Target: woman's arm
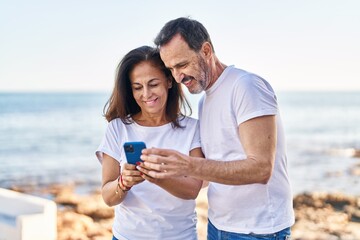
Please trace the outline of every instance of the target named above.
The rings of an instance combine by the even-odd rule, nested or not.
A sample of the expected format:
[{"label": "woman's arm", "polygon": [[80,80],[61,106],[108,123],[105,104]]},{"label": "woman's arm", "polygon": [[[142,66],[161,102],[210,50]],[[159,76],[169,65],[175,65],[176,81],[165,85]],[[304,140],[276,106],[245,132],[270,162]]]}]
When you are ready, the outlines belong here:
[{"label": "woman's arm", "polygon": [[118,179],[120,175],[120,165],[115,159],[104,153],[103,155],[102,166],[102,196],[105,203],[109,206],[113,206],[118,204],[122,202],[124,199],[126,195],[126,191],[123,191],[118,184]]},{"label": "woman's arm", "polygon": [[[140,176],[140,171],[136,170],[135,165],[124,163],[124,168],[121,172],[121,168],[118,162],[113,158],[103,153],[102,168],[102,196],[105,203],[109,206],[113,206],[118,204],[122,202],[126,196],[127,192],[133,186],[145,180]],[[121,178],[119,177],[121,173]]]}]

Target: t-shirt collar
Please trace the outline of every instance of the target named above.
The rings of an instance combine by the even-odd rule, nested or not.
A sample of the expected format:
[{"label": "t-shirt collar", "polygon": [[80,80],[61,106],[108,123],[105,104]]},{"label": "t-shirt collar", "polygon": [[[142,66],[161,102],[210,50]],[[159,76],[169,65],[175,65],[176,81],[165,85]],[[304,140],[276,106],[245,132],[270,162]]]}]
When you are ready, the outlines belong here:
[{"label": "t-shirt collar", "polygon": [[211,87],[204,92],[206,93],[204,94],[209,95],[217,89],[217,88],[226,77],[229,71],[233,68],[234,68],[234,65],[229,65],[231,66],[227,66],[224,70],[219,77]]}]

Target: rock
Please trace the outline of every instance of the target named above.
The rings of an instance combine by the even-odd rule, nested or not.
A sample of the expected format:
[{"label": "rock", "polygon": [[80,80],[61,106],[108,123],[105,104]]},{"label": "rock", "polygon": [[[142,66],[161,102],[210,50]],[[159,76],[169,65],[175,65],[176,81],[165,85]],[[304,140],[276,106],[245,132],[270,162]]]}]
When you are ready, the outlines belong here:
[{"label": "rock", "polygon": [[327,194],[329,193],[305,193],[296,196],[294,199],[294,207],[296,219],[296,222],[292,228],[292,239],[299,240],[327,240],[338,239],[343,240],[347,239],[351,240],[360,239],[360,222],[357,218],[359,211],[359,197],[349,196],[338,193]]},{"label": "rock", "polygon": [[109,230],[109,224],[99,223],[96,222],[91,218],[85,215],[73,212],[67,211],[63,212],[59,211],[58,214],[58,240],[75,239],[111,239],[112,235],[111,230],[111,226]]},{"label": "rock", "polygon": [[345,195],[345,194],[338,193],[336,194],[325,194],[322,200],[331,205],[335,208],[339,210],[343,210],[344,206],[351,205],[355,205],[357,201],[356,197],[352,196]]},{"label": "rock", "polygon": [[88,239],[91,240],[107,240],[112,238],[112,226],[114,214],[114,209],[107,206],[104,202],[101,196],[101,192],[97,191],[90,195],[82,196],[74,193],[74,186],[68,185],[67,186],[55,185],[44,191],[54,195],[54,199],[59,206],[58,215],[58,240]]},{"label": "rock", "polygon": [[354,165],[356,166],[352,166],[349,170],[349,173],[354,176],[360,176],[360,165]]},{"label": "rock", "polygon": [[72,194],[72,195],[65,193],[61,193],[63,194],[59,194],[55,199],[55,201],[57,204],[66,205],[75,206],[79,204],[80,202],[80,201],[79,197],[76,196]]},{"label": "rock", "polygon": [[104,202],[101,196],[102,195],[93,195],[86,197],[82,198],[80,203],[76,206],[76,211],[77,213],[86,215],[91,217],[95,219],[104,219],[113,218],[114,216],[114,208],[112,207],[107,206]]},{"label": "rock", "polygon": [[360,208],[356,206],[345,206],[344,209],[345,213],[347,213],[348,214],[350,219],[355,222],[360,222]]},{"label": "rock", "polygon": [[360,158],[360,149],[354,149],[353,157],[358,158]]},{"label": "rock", "polygon": [[80,203],[80,198],[78,195],[74,194],[74,190],[73,187],[70,187],[66,186],[66,187],[55,190],[58,192],[56,192],[54,201],[58,204],[65,205],[75,206]]}]

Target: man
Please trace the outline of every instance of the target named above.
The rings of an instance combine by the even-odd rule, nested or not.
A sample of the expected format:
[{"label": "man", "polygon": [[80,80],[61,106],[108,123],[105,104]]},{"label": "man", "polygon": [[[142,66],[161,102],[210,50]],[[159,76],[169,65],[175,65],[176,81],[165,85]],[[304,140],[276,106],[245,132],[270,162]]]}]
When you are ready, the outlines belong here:
[{"label": "man", "polygon": [[143,150],[142,158],[145,162],[137,167],[140,171],[156,179],[178,176],[189,176],[211,182],[208,188],[209,216],[208,231],[208,239],[251,239],[286,239],[290,239],[290,228],[294,222],[291,191],[287,171],[287,160],[285,152],[285,140],[281,121],[274,92],[270,85],[259,76],[231,66],[227,66],[219,61],[215,54],[213,46],[207,31],[201,23],[187,18],[178,18],[167,23],[162,29],[154,41],[159,48],[161,57],[165,64],[171,71],[176,81],[185,85],[191,93],[198,93],[206,91],[199,104],[199,112],[201,143],[206,159],[187,156],[176,151],[172,150],[154,148]]}]

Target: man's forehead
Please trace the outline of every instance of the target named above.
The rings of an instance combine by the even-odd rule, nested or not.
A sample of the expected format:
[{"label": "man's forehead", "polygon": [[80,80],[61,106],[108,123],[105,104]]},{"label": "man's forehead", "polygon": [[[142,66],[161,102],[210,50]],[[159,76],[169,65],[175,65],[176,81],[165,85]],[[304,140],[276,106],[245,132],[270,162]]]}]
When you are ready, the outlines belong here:
[{"label": "man's forehead", "polygon": [[188,61],[189,57],[190,57],[189,54],[184,54],[184,52],[179,52],[179,54],[177,54],[174,52],[170,53],[172,54],[161,54],[161,57],[164,63],[167,68],[173,68],[180,64],[182,64],[187,61]]},{"label": "man's forehead", "polygon": [[181,51],[185,50],[186,49],[190,50],[190,49],[187,43],[183,37],[179,34],[176,34],[170,41],[162,46],[160,46],[160,52],[163,52],[163,54],[167,54],[168,52]]},{"label": "man's forehead", "polygon": [[182,62],[189,58],[195,52],[191,49],[190,49],[187,43],[181,36],[182,35],[176,35],[166,44],[160,47],[160,54],[162,59],[168,67],[173,67],[173,66]]}]

